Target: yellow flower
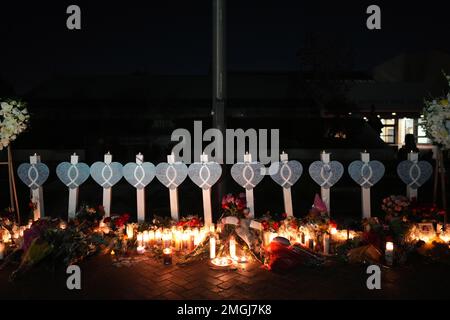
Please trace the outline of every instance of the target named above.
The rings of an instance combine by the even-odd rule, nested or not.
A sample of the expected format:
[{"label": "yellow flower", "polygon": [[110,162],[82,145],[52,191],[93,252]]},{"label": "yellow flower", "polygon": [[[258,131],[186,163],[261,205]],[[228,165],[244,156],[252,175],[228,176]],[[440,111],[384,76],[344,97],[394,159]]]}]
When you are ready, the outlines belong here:
[{"label": "yellow flower", "polygon": [[446,99],[442,99],[441,101],[440,99],[440,104],[443,106],[448,106],[448,100]]}]

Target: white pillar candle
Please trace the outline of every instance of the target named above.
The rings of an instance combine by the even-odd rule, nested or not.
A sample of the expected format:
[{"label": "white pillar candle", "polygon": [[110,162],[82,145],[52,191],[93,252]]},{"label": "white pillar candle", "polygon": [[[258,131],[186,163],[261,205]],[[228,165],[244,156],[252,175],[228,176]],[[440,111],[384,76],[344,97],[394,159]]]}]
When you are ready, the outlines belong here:
[{"label": "white pillar candle", "polygon": [[194,246],[198,246],[198,245],[200,242],[200,233],[198,229],[196,227],[193,231],[192,235],[193,235],[194,242]]},{"label": "white pillar candle", "polygon": [[140,231],[137,235],[137,243],[139,247],[143,246],[144,241],[143,237],[143,233],[141,232]]},{"label": "white pillar candle", "polygon": [[210,239],[210,259],[214,259],[216,256],[216,240],[214,236],[211,236]]},{"label": "white pillar candle", "polygon": [[231,237],[229,241],[229,249],[230,257],[235,260],[237,258],[236,251],[236,241],[234,237]]},{"label": "white pillar candle", "polygon": [[134,229],[132,224],[128,224],[126,228],[126,232],[128,239],[133,239],[134,235]]},{"label": "white pillar candle", "polygon": [[189,245],[189,240],[190,236],[186,231],[186,229],[182,234],[183,249],[188,249]]},{"label": "white pillar candle", "polygon": [[386,242],[385,259],[386,263],[388,266],[392,266],[393,265],[394,255],[394,246],[393,242]]},{"label": "white pillar candle", "polygon": [[152,245],[154,244],[155,240],[155,232],[154,230],[150,230],[148,231],[149,237],[149,244]]},{"label": "white pillar candle", "polygon": [[157,244],[160,244],[161,243],[162,235],[160,228],[159,230],[158,228],[155,232],[155,242],[156,240]]},{"label": "white pillar candle", "polygon": [[146,231],[143,231],[143,240],[144,246],[148,244],[149,242],[149,234],[148,230],[144,230]]}]

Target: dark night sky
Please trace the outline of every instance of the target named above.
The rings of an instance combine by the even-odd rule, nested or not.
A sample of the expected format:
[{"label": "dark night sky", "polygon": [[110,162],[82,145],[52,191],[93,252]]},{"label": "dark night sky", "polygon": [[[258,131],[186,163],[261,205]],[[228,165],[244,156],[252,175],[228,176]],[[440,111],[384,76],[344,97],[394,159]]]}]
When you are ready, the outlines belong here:
[{"label": "dark night sky", "polygon": [[[0,5],[0,77],[16,86],[17,91],[23,91],[47,78],[57,74],[128,73],[136,71],[165,74],[204,74],[209,71],[211,60],[211,2],[207,0],[186,0],[182,1],[129,1],[112,4],[104,1],[77,2],[60,1],[53,3],[46,1],[35,1],[31,4],[25,1],[3,1]],[[380,62],[403,52],[438,49],[450,52],[450,19],[442,1],[413,2],[409,1],[372,2],[360,1],[356,3],[341,1],[331,4],[327,1],[283,1],[249,1],[228,0],[228,69],[233,70],[294,70],[299,68],[299,60],[296,54],[310,32],[318,33],[327,38],[339,39],[354,49],[356,69],[368,70]],[[365,28],[367,4],[378,3],[382,10],[382,31],[370,31]],[[82,31],[70,31],[66,29],[66,9],[69,4],[79,4],[82,11]]]}]

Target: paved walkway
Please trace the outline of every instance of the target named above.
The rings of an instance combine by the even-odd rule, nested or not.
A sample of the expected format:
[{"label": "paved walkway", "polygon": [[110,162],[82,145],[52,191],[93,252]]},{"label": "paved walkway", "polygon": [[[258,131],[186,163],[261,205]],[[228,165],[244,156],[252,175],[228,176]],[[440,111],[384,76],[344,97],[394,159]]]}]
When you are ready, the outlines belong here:
[{"label": "paved walkway", "polygon": [[220,271],[211,269],[206,261],[199,261],[187,266],[165,266],[161,263],[151,259],[134,262],[129,265],[118,266],[113,264],[112,256],[100,256],[89,259],[80,265],[82,272],[82,289],[71,291],[66,288],[66,277],[65,270],[51,271],[39,269],[27,274],[13,283],[7,281],[12,268],[6,268],[0,272],[0,299],[13,299],[369,299],[450,298],[450,281],[448,273],[449,268],[443,265],[417,264],[413,266],[390,269],[382,268],[382,290],[368,290],[366,286],[366,267],[336,264],[317,268],[311,267],[302,267],[289,273],[279,274],[267,271],[256,264],[249,265],[246,270],[228,271]]}]

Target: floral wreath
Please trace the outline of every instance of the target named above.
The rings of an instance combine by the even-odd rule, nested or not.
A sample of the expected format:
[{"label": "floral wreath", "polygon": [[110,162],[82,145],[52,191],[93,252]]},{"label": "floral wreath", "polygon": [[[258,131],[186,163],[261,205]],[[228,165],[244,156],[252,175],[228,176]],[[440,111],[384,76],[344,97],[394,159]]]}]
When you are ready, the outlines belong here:
[{"label": "floral wreath", "polygon": [[[429,101],[425,101],[426,106],[423,112],[424,114],[424,122],[423,126],[427,133],[427,136],[436,144],[440,146],[444,149],[450,149],[450,106],[449,108],[450,92],[447,97],[443,97]],[[450,88],[450,76],[444,74],[448,82]]]},{"label": "floral wreath", "polygon": [[10,100],[0,102],[1,109],[0,110],[0,150],[8,146],[11,142],[15,140],[20,133],[21,133],[27,128],[30,116],[26,107],[26,103],[20,101]]}]

